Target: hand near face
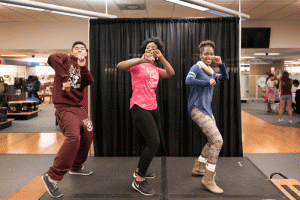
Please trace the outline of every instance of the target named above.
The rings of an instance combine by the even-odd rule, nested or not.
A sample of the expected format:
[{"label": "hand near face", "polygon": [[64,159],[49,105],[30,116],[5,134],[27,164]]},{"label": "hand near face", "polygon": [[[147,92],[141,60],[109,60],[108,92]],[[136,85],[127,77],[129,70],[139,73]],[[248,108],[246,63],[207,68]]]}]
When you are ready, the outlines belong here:
[{"label": "hand near face", "polygon": [[162,55],[161,51],[159,49],[155,49],[157,50],[154,50],[151,52],[154,57],[157,58],[161,57]]},{"label": "hand near face", "polygon": [[215,85],[216,83],[215,79],[210,79],[210,85]]},{"label": "hand near face", "polygon": [[85,56],[81,53],[79,53],[78,56],[78,65],[82,67],[86,65],[86,61]]},{"label": "hand near face", "polygon": [[143,63],[150,63],[156,59],[151,55],[153,54],[149,53],[145,53],[144,55],[143,53],[142,59]]},{"label": "hand near face", "polygon": [[212,61],[219,65],[222,64],[222,60],[220,56],[214,56],[213,58],[212,56]]},{"label": "hand near face", "polygon": [[70,91],[71,86],[69,81],[64,83],[63,84],[62,90],[69,91]]}]

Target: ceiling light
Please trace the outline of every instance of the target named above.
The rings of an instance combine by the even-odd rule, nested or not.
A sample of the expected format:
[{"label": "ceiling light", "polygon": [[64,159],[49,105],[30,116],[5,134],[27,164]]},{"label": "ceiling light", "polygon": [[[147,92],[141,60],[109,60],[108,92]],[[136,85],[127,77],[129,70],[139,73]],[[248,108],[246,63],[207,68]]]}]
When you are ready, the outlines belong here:
[{"label": "ceiling light", "polygon": [[266,55],[266,53],[256,53],[253,55]]},{"label": "ceiling light", "polygon": [[55,14],[58,14],[70,16],[77,17],[86,18],[90,18],[92,17],[81,15],[75,14],[62,12],[56,11],[44,11],[47,12]]},{"label": "ceiling light", "polygon": [[[250,16],[246,14],[221,6],[205,1],[199,0],[181,0],[183,1],[175,0],[164,0],[167,1],[172,2],[178,4],[193,8],[211,13],[212,13],[223,16],[234,16],[239,17],[245,19],[250,19]],[[198,6],[198,8],[194,7],[197,6]]]},{"label": "ceiling light", "polygon": [[189,3],[178,0],[164,0],[166,1],[174,3],[188,7],[203,11],[206,11],[210,9],[207,8],[203,8],[205,7],[198,6],[194,4]]},{"label": "ceiling light", "polygon": [[206,12],[213,14],[214,14],[224,17],[232,17],[232,15],[229,15],[218,11],[212,10],[207,10]]},{"label": "ceiling light", "polygon": [[292,63],[294,61],[284,61],[284,63]]},{"label": "ceiling light", "polygon": [[137,5],[127,5],[126,8],[130,10],[135,10],[141,8]]},{"label": "ceiling light", "polygon": [[26,57],[28,55],[0,55],[0,56],[5,57]]},{"label": "ceiling light", "polygon": [[40,11],[45,11],[45,9],[31,7],[18,5],[6,3],[0,2],[0,5],[8,6],[20,8],[33,10]]},{"label": "ceiling light", "polygon": [[33,9],[42,9],[38,11],[44,11],[53,12],[51,11],[67,13],[78,15],[77,17],[82,16],[84,16],[92,18],[117,18],[117,16],[113,15],[105,14],[97,12],[90,11],[79,9],[68,7],[61,6],[32,1],[26,0],[0,0],[0,3],[5,3],[7,6],[8,4],[11,6],[21,6],[22,8]]},{"label": "ceiling light", "polygon": [[253,55],[268,55],[266,56],[270,55],[268,56],[280,55],[280,53],[256,53]]},{"label": "ceiling light", "polygon": [[248,59],[255,58],[257,57],[240,57],[243,59]]}]

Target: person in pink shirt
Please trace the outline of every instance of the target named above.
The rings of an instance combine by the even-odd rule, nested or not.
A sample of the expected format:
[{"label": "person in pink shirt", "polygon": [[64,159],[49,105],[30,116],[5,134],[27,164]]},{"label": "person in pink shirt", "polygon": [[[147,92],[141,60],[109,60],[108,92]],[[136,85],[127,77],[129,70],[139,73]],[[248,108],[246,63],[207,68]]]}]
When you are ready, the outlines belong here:
[{"label": "person in pink shirt", "polygon": [[[157,104],[155,91],[157,87],[159,80],[169,78],[175,74],[174,70],[172,67],[162,54],[164,47],[164,45],[160,38],[156,37],[152,37],[145,40],[142,45],[141,48],[143,54],[141,58],[136,58],[123,61],[118,64],[117,68],[123,71],[128,71],[131,73],[132,81],[132,96],[130,100],[130,110],[133,118],[133,122],[139,133],[142,133],[146,140],[147,144],[140,157],[138,165],[133,175],[135,179],[132,184],[132,187],[144,195],[154,195],[154,190],[148,186],[146,178],[154,178],[156,174],[147,173],[148,168],[159,147],[160,143],[159,131],[161,131],[159,110]],[[164,69],[162,69],[153,64],[158,61],[162,62]]]}]

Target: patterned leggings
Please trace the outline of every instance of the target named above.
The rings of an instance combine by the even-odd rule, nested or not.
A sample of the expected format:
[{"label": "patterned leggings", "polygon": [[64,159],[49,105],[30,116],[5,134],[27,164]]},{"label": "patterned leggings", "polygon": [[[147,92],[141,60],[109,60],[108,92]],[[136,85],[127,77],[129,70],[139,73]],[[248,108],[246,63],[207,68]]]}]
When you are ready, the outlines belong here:
[{"label": "patterned leggings", "polygon": [[196,122],[201,129],[203,133],[207,136],[208,141],[206,145],[204,147],[201,153],[201,156],[208,159],[208,163],[212,164],[216,164],[220,152],[223,144],[223,140],[221,135],[216,125],[215,119],[208,116],[201,112],[195,105],[191,113],[191,117],[194,122]]}]

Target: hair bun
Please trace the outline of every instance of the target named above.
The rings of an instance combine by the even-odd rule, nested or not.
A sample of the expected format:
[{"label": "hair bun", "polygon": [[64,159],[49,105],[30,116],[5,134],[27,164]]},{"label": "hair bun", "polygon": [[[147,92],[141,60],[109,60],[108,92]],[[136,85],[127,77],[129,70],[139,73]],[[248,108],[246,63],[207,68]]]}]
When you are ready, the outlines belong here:
[{"label": "hair bun", "polygon": [[202,46],[207,46],[208,45],[213,47],[214,49],[215,47],[215,42],[214,42],[210,40],[205,40],[207,41],[203,41],[199,44],[199,48],[204,47]]}]

